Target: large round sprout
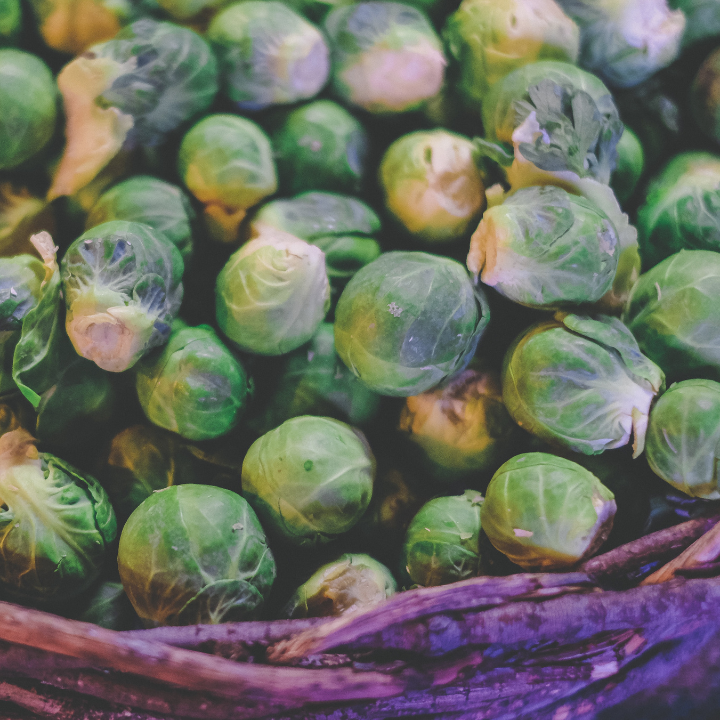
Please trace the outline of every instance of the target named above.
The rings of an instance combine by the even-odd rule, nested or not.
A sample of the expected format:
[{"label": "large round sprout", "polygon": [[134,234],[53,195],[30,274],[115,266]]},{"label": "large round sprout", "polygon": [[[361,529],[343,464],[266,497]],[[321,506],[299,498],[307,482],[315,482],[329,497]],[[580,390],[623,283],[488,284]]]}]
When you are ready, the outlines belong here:
[{"label": "large round sprout", "polygon": [[483,496],[475,490],[467,490],[463,495],[434,498],[422,506],[409,525],[403,545],[403,558],[405,569],[412,582],[424,586],[437,586],[477,576],[481,571],[481,560],[479,542]]},{"label": "large round sprout", "polygon": [[607,215],[593,203],[580,196],[572,195],[557,186],[522,188],[502,203],[487,210],[472,238],[467,261],[469,270],[485,284],[493,287],[504,296],[523,305],[540,308],[554,308],[597,302],[611,289],[618,265],[619,251],[617,233]]},{"label": "large round sprout", "polygon": [[625,126],[623,133],[616,147],[617,153],[617,161],[616,166],[611,175],[610,184],[619,202],[623,204],[630,199],[636,188],[644,170],[645,160],[645,155],[643,147],[638,137],[629,127]]},{"label": "large round sprout", "polygon": [[485,191],[473,143],[466,137],[440,129],[429,131],[418,131],[405,135],[390,145],[381,162],[379,175],[387,207],[414,236],[429,242],[447,242],[461,237],[474,225],[485,206]]},{"label": "large round sprout", "polygon": [[136,384],[140,405],[149,420],[159,426],[173,431],[190,440],[203,440],[218,437],[230,431],[240,420],[251,397],[252,385],[240,361],[227,349],[209,326],[188,327],[180,321],[176,321],[168,342],[162,349],[144,358],[137,367]]},{"label": "large round sprout", "polygon": [[676,155],[651,183],[647,192],[645,202],[638,211],[638,227],[641,253],[644,267],[648,269],[680,250],[720,250],[720,156],[704,152],[689,152]]},{"label": "large round sprout", "polygon": [[141,223],[112,221],[90,229],[73,242],[66,252],[62,262],[62,277],[67,310],[66,327],[68,335],[78,353],[107,371],[120,372],[132,366],[149,350],[165,343],[170,333],[170,324],[178,313],[182,297],[183,261],[177,248],[162,234]]},{"label": "large round sprout", "polygon": [[577,60],[580,37],[577,25],[560,8],[555,0],[464,0],[457,11],[447,18],[443,32],[448,51],[458,64],[459,73],[458,90],[470,101],[481,102],[491,86],[519,67],[540,60],[558,60],[573,63]]},{"label": "large round sprout", "polygon": [[332,324],[322,322],[309,343],[288,354],[279,369],[272,369],[258,385],[258,401],[255,405],[259,410],[249,423],[255,431],[263,433],[275,428],[290,418],[305,415],[331,416],[354,425],[362,425],[370,421],[379,411],[380,397],[359,380],[341,361],[335,350]]},{"label": "large round sprout", "polygon": [[301,193],[309,190],[323,190],[344,193],[352,193],[361,191],[365,175],[365,167],[368,148],[368,136],[360,122],[341,106],[329,100],[319,100],[298,108],[290,113],[281,128],[272,136],[281,187],[289,194]]},{"label": "large round sprout", "polygon": [[116,519],[107,494],[93,477],[82,474],[73,467],[51,454],[38,452],[31,436],[24,430],[18,429],[0,435],[0,592],[31,603],[58,601],[79,594],[96,579],[107,556],[107,552],[116,535]]},{"label": "large round sprout", "polygon": [[90,211],[86,220],[86,230],[114,219],[144,223],[157,231],[164,233],[178,249],[186,263],[193,251],[192,223],[195,213],[185,193],[178,186],[150,176],[137,175],[114,186],[102,194]]},{"label": "large round sprout", "polygon": [[20,0],[0,0],[0,46],[15,44],[22,25],[22,9]]},{"label": "large round sprout", "polygon": [[588,455],[627,445],[634,434],[633,448],[635,456],[642,453],[650,408],[655,396],[664,388],[664,377],[661,369],[641,353],[633,335],[616,317],[557,314],[557,319],[538,323],[521,335],[507,351],[503,368],[503,399],[511,415],[520,426],[549,443]]},{"label": "large round sprout", "polygon": [[16,167],[32,157],[48,143],[54,132],[57,108],[57,87],[49,69],[42,60],[32,54],[12,49],[0,50],[0,171]]},{"label": "large round sprout", "polygon": [[304,416],[291,419],[262,436],[251,446],[243,462],[242,473],[243,494],[253,506],[266,527],[293,545],[307,546],[329,542],[354,526],[367,508],[371,498],[375,471],[375,459],[362,433],[339,421],[324,417]]},{"label": "large round sprout", "polygon": [[325,21],[325,30],[329,37],[333,55],[332,86],[334,92],[345,101],[374,113],[403,112],[418,108],[426,101],[438,94],[443,85],[445,62],[441,42],[429,20],[420,10],[406,4],[376,1],[359,3],[336,8],[329,13]]},{"label": "large round sprout", "polygon": [[642,351],[660,366],[670,381],[701,377],[720,380],[720,315],[717,310],[720,303],[720,253],[707,250],[683,250],[664,260],[640,277],[633,289],[622,318],[636,338]]},{"label": "large round sprout", "polygon": [[581,177],[592,177],[603,183],[608,183],[616,161],[616,147],[624,129],[616,105],[608,89],[598,77],[568,63],[548,60],[526,65],[512,72],[492,87],[482,105],[483,123],[488,141],[513,143],[523,158],[542,170],[551,171],[569,170]]},{"label": "large round sprout", "polygon": [[195,125],[183,138],[178,155],[178,172],[187,187],[199,201],[205,205],[205,215],[212,235],[218,240],[232,242],[237,238],[239,226],[245,216],[247,210],[277,190],[277,178],[270,141],[259,126],[247,119],[228,114],[209,115]]},{"label": "large round sprout", "polygon": [[292,103],[315,96],[326,83],[330,69],[329,50],[319,29],[283,3],[272,0],[246,0],[233,4],[218,13],[209,25],[207,36],[214,48],[219,60],[222,90],[241,110],[258,110],[272,105]]},{"label": "large round sprout", "polygon": [[430,472],[436,479],[453,481],[492,472],[502,460],[509,456],[508,449],[515,435],[515,426],[503,403],[499,375],[491,371],[468,368],[453,376],[445,385],[425,393],[407,398],[400,414],[399,427],[420,450]]},{"label": "large round sprout", "polygon": [[718,454],[720,450],[720,383],[711,380],[695,379],[674,384],[659,399],[651,411],[647,437],[646,452],[649,465],[656,474],[677,489],[691,496],[715,500],[720,499],[720,478],[718,474]]},{"label": "large round sprout", "polygon": [[544,453],[526,453],[512,458],[498,469],[488,486],[481,513],[482,527],[493,545],[515,563],[528,570],[556,570],[569,569],[596,552],[607,538],[612,528],[616,507],[613,493],[590,472],[572,461]]},{"label": "large round sprout", "polygon": [[155,492],[132,513],[121,534],[118,552],[118,568],[123,586],[137,613],[146,625],[182,625],[242,620],[256,618],[276,576],[275,561],[266,541],[265,534],[253,510],[241,496],[220,487],[186,484]]},{"label": "large round sprout", "polygon": [[559,4],[578,24],[581,30],[580,65],[603,78],[610,86],[624,88],[638,85],[675,60],[678,55],[685,25],[685,17],[680,10],[670,10],[667,0],[558,0]]},{"label": "large round sprout", "polygon": [[310,340],[327,313],[330,303],[330,290],[323,253],[319,248],[289,234],[266,227],[258,237],[247,243],[232,255],[218,276],[216,283],[216,304],[217,322],[221,329],[233,342],[246,351],[262,355],[281,355],[291,351]]},{"label": "large round sprout", "polygon": [[396,593],[397,585],[389,569],[368,555],[346,553],[336,560],[322,566],[304,583],[295,592],[283,609],[282,615],[292,618],[337,616],[347,612],[368,609],[382,603]]},{"label": "large round sprout", "polygon": [[427,391],[455,372],[464,368],[472,357],[489,319],[489,309],[481,289],[474,288],[464,267],[452,259],[423,253],[398,251],[386,253],[357,272],[343,291],[336,309],[335,343],[338,354],[349,368],[367,385],[380,394],[400,396],[411,396]]}]

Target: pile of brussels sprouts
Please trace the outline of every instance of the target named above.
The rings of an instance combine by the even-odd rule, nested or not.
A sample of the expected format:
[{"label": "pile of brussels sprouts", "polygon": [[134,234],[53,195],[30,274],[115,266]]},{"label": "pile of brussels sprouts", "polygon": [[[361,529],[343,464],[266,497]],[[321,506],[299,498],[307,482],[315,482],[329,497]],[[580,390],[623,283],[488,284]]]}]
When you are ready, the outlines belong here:
[{"label": "pile of brussels sprouts", "polygon": [[720,4],[701,0],[242,0],[0,0],[0,597],[116,628],[339,614],[375,605],[396,592],[489,574],[573,569],[593,554],[710,510],[720,492]]}]

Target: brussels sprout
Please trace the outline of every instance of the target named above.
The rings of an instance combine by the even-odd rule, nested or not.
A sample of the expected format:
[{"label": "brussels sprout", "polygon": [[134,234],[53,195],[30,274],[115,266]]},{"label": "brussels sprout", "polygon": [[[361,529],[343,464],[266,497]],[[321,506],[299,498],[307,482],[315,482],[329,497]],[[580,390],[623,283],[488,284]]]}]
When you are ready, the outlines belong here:
[{"label": "brussels sprout", "polygon": [[682,46],[686,47],[706,38],[713,38],[720,35],[720,5],[714,0],[669,0],[668,3],[671,8],[682,11],[685,16],[685,27],[682,39]]},{"label": "brussels sprout", "polygon": [[152,494],[133,512],[122,531],[118,552],[118,567],[122,584],[135,610],[146,625],[183,625],[252,619],[256,617],[274,582],[277,569],[263,530],[253,510],[242,497],[228,490],[212,486],[189,484],[170,487]]},{"label": "brussels sprout", "polygon": [[303,194],[288,200],[275,200],[263,205],[253,219],[251,230],[255,235],[261,234],[263,226],[270,226],[297,236],[317,246],[324,252],[326,268],[333,295],[338,294],[349,280],[360,268],[376,259],[381,253],[380,245],[372,236],[380,231],[380,220],[372,209],[356,198],[330,193],[312,192]]},{"label": "brussels sprout", "polygon": [[539,322],[521,335],[507,351],[503,367],[503,399],[510,414],[521,427],[549,443],[589,455],[626,445],[634,434],[633,448],[635,457],[642,453],[650,408],[655,396],[665,387],[662,369],[641,353],[633,334],[616,318],[599,315],[595,317],[557,313],[555,320]]},{"label": "brussels sprout", "polygon": [[606,214],[590,201],[570,194],[557,186],[523,188],[486,212],[472,237],[467,263],[469,270],[477,277],[481,273],[482,282],[514,301],[527,306],[547,309],[598,301],[611,289],[618,265],[618,239],[616,231]]},{"label": "brussels sprout", "polygon": [[475,147],[471,141],[463,136],[440,129],[429,131],[418,131],[403,136],[390,145],[381,162],[379,173],[387,207],[412,235],[429,242],[447,242],[462,237],[477,220],[485,206],[485,190],[477,161]]},{"label": "brussels sprout", "polygon": [[283,3],[272,0],[245,0],[233,4],[218,13],[208,27],[207,38],[211,42],[219,60],[222,90],[226,96],[242,110],[259,110],[272,105],[292,103],[315,96],[327,82],[330,69],[329,50],[319,29]]},{"label": "brussels sprout", "polygon": [[55,232],[55,222],[53,208],[49,203],[31,193],[28,189],[21,186],[17,186],[10,182],[0,182],[0,256],[6,257],[33,252],[29,238],[34,234],[44,231],[51,233]]},{"label": "brussels sprout", "polygon": [[150,176],[137,175],[114,186],[102,194],[88,214],[85,226],[87,230],[106,222],[119,220],[143,223],[164,234],[176,246],[186,264],[193,252],[192,222],[196,216],[185,193],[178,186]]},{"label": "brussels sprout", "polygon": [[218,324],[223,332],[242,349],[259,355],[280,355],[291,351],[310,340],[327,313],[330,302],[330,290],[322,251],[306,242],[289,234],[268,227],[256,238],[247,243],[232,255],[218,276],[216,284],[216,311]]},{"label": "brussels sprout", "polygon": [[332,324],[322,322],[308,344],[287,355],[280,370],[273,369],[268,380],[269,391],[259,404],[260,413],[248,423],[258,432],[264,433],[278,426],[290,418],[305,415],[329,416],[358,426],[370,421],[379,410],[380,398],[349,371],[339,358],[335,350]]},{"label": "brussels sprout", "polygon": [[121,583],[106,581],[97,586],[88,596],[86,600],[80,608],[76,608],[72,614],[73,619],[94,624],[104,628],[118,631],[131,630],[135,629],[138,623],[138,618],[125,592]]},{"label": "brussels sprout", "polygon": [[65,152],[57,169],[48,195],[50,199],[64,195],[73,195],[93,180],[124,146],[159,144],[168,133],[207,109],[217,93],[217,64],[209,44],[193,31],[170,23],[144,18],[126,27],[110,40],[97,45],[65,66],[58,76],[58,85],[62,93],[67,117]]},{"label": "brussels sprout", "polygon": [[676,155],[651,183],[646,194],[645,202],[638,211],[638,227],[643,264],[647,270],[679,250],[720,250],[720,157],[706,152],[689,152]]},{"label": "brussels sprout", "polygon": [[329,37],[333,56],[333,63],[331,84],[335,94],[343,100],[373,113],[397,113],[416,109],[439,92],[443,84],[446,61],[443,54],[441,41],[428,19],[420,10],[402,3],[374,1],[357,3],[332,10],[325,19],[324,28]]},{"label": "brussels sprout", "polygon": [[94,362],[101,368],[113,372],[120,372],[133,366],[147,351],[166,342],[170,333],[170,325],[179,310],[182,294],[183,261],[177,248],[162,234],[141,223],[112,221],[88,230],[70,245],[62,261],[62,280],[67,311],[66,330],[77,353]]},{"label": "brussels sprout", "polygon": [[389,569],[368,555],[346,553],[336,560],[322,566],[304,583],[299,587],[282,610],[282,616],[291,618],[336,616],[349,612],[367,609],[382,603],[397,592],[397,585]]},{"label": "brussels sprout", "polygon": [[132,20],[142,16],[152,3],[135,0],[29,0],[35,16],[40,34],[47,45],[55,50],[77,56],[93,45],[115,37],[122,27]]},{"label": "brussels sprout", "polygon": [[0,49],[0,140],[0,171],[17,167],[34,156],[47,145],[54,132],[57,109],[57,88],[49,68],[41,59],[29,53],[13,49]]},{"label": "brussels sprout", "polygon": [[178,155],[178,172],[186,186],[205,207],[204,211],[211,235],[218,241],[232,242],[237,239],[239,226],[246,214],[246,210],[277,190],[277,179],[270,141],[261,128],[249,120],[228,114],[209,115],[195,125],[183,138]]},{"label": "brussels sprout", "polygon": [[635,336],[642,351],[662,368],[670,382],[699,376],[720,380],[720,316],[717,311],[720,300],[720,253],[706,250],[683,250],[666,259],[642,275],[634,287],[622,319]]},{"label": "brussels sprout", "polygon": [[167,345],[142,359],[136,369],[136,387],[140,404],[147,418],[156,425],[175,432],[189,440],[203,440],[218,437],[228,432],[237,424],[244,413],[252,393],[252,383],[241,363],[223,344],[209,326],[188,327],[181,321],[175,320]]},{"label": "brussels sprout", "polygon": [[526,65],[512,72],[492,87],[483,104],[483,123],[488,141],[513,143],[524,158],[541,170],[552,171],[569,170],[581,177],[592,177],[607,185],[616,162],[616,146],[624,129],[612,96],[601,80],[589,73],[568,63],[548,60]]},{"label": "brussels sprout", "polygon": [[449,52],[457,63],[459,78],[457,87],[466,100],[475,103],[481,102],[491,86],[519,67],[540,60],[558,60],[573,63],[577,60],[580,37],[578,27],[560,8],[555,0],[464,0],[458,9],[447,18],[442,34]]},{"label": "brussels sprout", "polygon": [[694,119],[704,134],[716,142],[720,144],[720,104],[718,100],[718,87],[720,83],[720,47],[709,54],[700,67],[692,84],[690,92],[690,105]]},{"label": "brussels sprout", "polygon": [[363,434],[342,422],[328,418],[303,416],[291,419],[262,436],[250,448],[242,465],[242,483],[243,493],[267,527],[283,539],[295,545],[308,546],[329,542],[355,525],[367,508],[371,498],[375,471],[375,460]]},{"label": "brussels sprout", "polygon": [[198,482],[197,464],[190,451],[179,436],[154,426],[134,425],[121,431],[112,438],[107,454],[97,472],[97,476],[110,497],[120,521],[125,521],[138,506],[155,492],[171,486]]},{"label": "brussels sprout", "polygon": [[610,180],[610,185],[620,203],[625,203],[633,194],[643,173],[645,160],[643,147],[638,137],[629,127],[626,126],[616,148],[617,152],[617,163]]},{"label": "brussels sprout", "polygon": [[674,384],[660,398],[651,411],[648,429],[646,451],[648,462],[653,472],[674,487],[691,496],[715,500],[720,499],[720,492],[718,472],[718,451],[720,447],[720,383],[711,380],[695,379]]},{"label": "brussels sprout", "polygon": [[15,44],[21,28],[22,22],[22,9],[20,0],[0,0],[0,46]]},{"label": "brussels sprout", "polygon": [[399,427],[419,448],[431,474],[438,480],[462,480],[492,470],[508,455],[508,449],[515,436],[515,426],[503,403],[499,374],[489,370],[469,368],[453,376],[443,387],[416,396],[407,398],[400,414]]},{"label": "brussels sprout", "polygon": [[412,582],[422,586],[438,586],[481,575],[482,560],[480,555],[479,538],[481,526],[481,511],[483,496],[475,490],[467,490],[461,495],[436,498],[427,502],[412,520],[406,534],[403,549],[403,557],[405,568]]},{"label": "brussels sprout", "polygon": [[636,86],[675,60],[678,55],[685,25],[685,17],[681,11],[671,11],[666,0],[558,0],[559,4],[578,24],[581,30],[581,38],[579,64],[604,79],[610,86],[624,88]]},{"label": "brussels sprout", "polygon": [[32,437],[25,431],[20,429],[0,435],[0,592],[33,603],[59,601],[81,593],[98,575],[116,533],[116,522],[112,507],[104,490],[92,477],[83,475],[62,460],[47,453],[38,453]]},{"label": "brussels sprout", "polygon": [[489,320],[489,307],[482,291],[474,288],[466,271],[461,264],[451,259],[425,253],[396,251],[385,253],[356,273],[343,291],[336,309],[335,344],[338,354],[351,371],[372,389],[381,394],[399,396],[417,395],[430,389],[452,374],[464,368],[472,357]]},{"label": "brussels sprout", "polygon": [[273,137],[273,143],[281,187],[290,195],[310,190],[323,190],[347,193],[360,192],[365,178],[368,137],[361,123],[342,107],[328,100],[318,100],[293,110]]},{"label": "brussels sprout", "polygon": [[571,568],[596,552],[605,541],[611,531],[616,510],[614,495],[593,474],[574,462],[545,453],[534,452],[518,455],[505,463],[498,469],[488,486],[481,513],[482,526],[493,546],[515,563],[527,570],[561,570]]}]

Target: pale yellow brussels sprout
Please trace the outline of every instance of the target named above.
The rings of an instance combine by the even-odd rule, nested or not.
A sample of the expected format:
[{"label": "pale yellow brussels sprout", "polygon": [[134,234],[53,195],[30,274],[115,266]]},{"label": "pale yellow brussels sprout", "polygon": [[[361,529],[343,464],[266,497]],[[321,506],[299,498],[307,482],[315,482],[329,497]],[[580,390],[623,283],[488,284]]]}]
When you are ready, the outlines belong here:
[{"label": "pale yellow brussels sprout", "polygon": [[447,242],[459,238],[474,225],[485,206],[485,189],[477,162],[477,153],[474,145],[468,138],[442,129],[409,133],[395,141],[385,153],[380,168],[380,179],[385,195],[385,201],[388,208],[412,234],[428,242]]}]

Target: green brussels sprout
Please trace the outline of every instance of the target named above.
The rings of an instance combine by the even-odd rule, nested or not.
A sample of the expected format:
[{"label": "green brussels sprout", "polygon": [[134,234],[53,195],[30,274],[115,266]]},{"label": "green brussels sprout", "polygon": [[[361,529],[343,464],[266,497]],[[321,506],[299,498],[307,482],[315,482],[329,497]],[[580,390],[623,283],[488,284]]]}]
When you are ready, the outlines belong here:
[{"label": "green brussels sprout", "polygon": [[276,576],[276,565],[262,528],[253,510],[242,497],[226,489],[204,485],[188,484],[170,487],[152,494],[132,513],[121,533],[118,551],[118,568],[123,586],[136,612],[147,626],[166,625],[210,624],[256,618]]},{"label": "green brussels sprout", "polygon": [[673,9],[682,11],[685,17],[685,27],[682,39],[682,46],[686,47],[706,38],[713,38],[720,35],[720,7],[715,0],[668,0],[669,6]]},{"label": "green brussels sprout", "polygon": [[181,321],[175,320],[167,345],[142,359],[136,367],[136,387],[140,404],[147,418],[156,425],[175,432],[189,440],[202,440],[219,437],[235,427],[243,415],[252,394],[252,383],[240,361],[227,349],[209,326],[188,327]]},{"label": "green brussels sprout", "polygon": [[41,59],[29,53],[13,49],[0,49],[0,136],[0,171],[17,167],[34,156],[47,145],[54,132],[57,112],[57,88],[50,70]]},{"label": "green brussels sprout", "polygon": [[248,424],[259,433],[264,433],[278,426],[290,418],[305,415],[316,415],[333,417],[353,425],[362,425],[372,420],[379,410],[380,398],[355,376],[342,362],[335,351],[333,324],[322,322],[307,345],[301,347],[286,356],[280,371],[273,369],[267,382],[271,387],[259,403],[260,411]]},{"label": "green brussels sprout", "polygon": [[519,67],[540,60],[557,60],[575,63],[578,55],[580,38],[578,27],[561,9],[555,0],[463,0],[459,8],[447,18],[442,34],[449,53],[458,65],[458,90],[465,99],[473,103],[481,103],[491,86]]},{"label": "green brussels sprout", "polygon": [[462,495],[434,498],[422,506],[409,525],[403,545],[403,558],[405,569],[413,583],[423,586],[438,586],[481,575],[482,561],[479,542],[483,496],[475,490],[466,490]]},{"label": "green brussels sprout", "polygon": [[720,157],[706,152],[687,152],[675,156],[649,185],[645,201],[638,211],[638,228],[643,264],[647,270],[679,250],[720,250]]},{"label": "green brussels sprout", "polygon": [[199,483],[197,465],[189,449],[178,435],[151,425],[134,425],[116,434],[112,439],[107,453],[103,458],[96,474],[111,500],[119,521],[124,522],[138,506],[155,492],[174,485]]},{"label": "green brussels sprout", "polygon": [[304,583],[295,592],[281,612],[283,617],[294,618],[339,616],[347,612],[369,609],[382,603],[397,592],[397,585],[389,569],[384,565],[366,554],[356,554],[346,553],[336,560],[322,566]]},{"label": "green brussels sprout", "polygon": [[243,350],[260,355],[282,355],[295,349],[310,340],[327,313],[330,303],[330,290],[325,265],[324,255],[320,249],[292,235],[267,227],[259,236],[244,245],[232,255],[217,277],[216,286],[216,314],[218,324],[225,335]]},{"label": "green brussels sprout", "polygon": [[384,193],[386,206],[410,233],[425,241],[435,243],[449,242],[461,237],[476,223],[486,204],[485,190],[477,160],[475,146],[468,138],[442,129],[427,131],[417,131],[403,136],[391,144],[384,155],[379,170],[380,181]]},{"label": "green brussels sprout", "polygon": [[330,418],[304,416],[291,419],[260,437],[249,449],[242,466],[242,493],[254,508],[266,527],[292,545],[309,546],[329,542],[354,526],[367,508],[371,498],[375,471],[375,460],[363,433],[344,423]]},{"label": "green brussels sprout", "polygon": [[253,219],[251,230],[255,235],[261,234],[263,226],[269,226],[289,233],[319,247],[324,253],[327,273],[333,295],[338,295],[347,282],[360,268],[376,259],[381,253],[380,245],[372,236],[380,231],[380,220],[374,211],[364,203],[356,198],[332,193],[309,192],[290,199],[273,200],[263,205]]},{"label": "green brussels sprout", "polygon": [[124,146],[159,145],[168,133],[209,108],[217,92],[217,63],[208,42],[191,30],[170,23],[144,18],[124,28],[110,40],[97,45],[65,66],[58,76],[58,85],[63,95],[67,119],[65,152],[56,171],[48,197],[52,199],[64,195],[73,195],[90,183]]},{"label": "green brussels sprout", "polygon": [[720,300],[720,253],[707,250],[682,250],[663,261],[641,276],[633,289],[622,319],[636,338],[642,352],[660,366],[670,381],[699,377],[720,380],[720,316],[717,311]]},{"label": "green brussels sprout", "polygon": [[679,54],[686,19],[681,11],[669,9],[667,0],[557,0],[560,5],[579,25],[581,33],[579,64],[584,68],[596,74],[613,87],[624,88],[636,86],[674,61]]},{"label": "green brussels sprout", "polygon": [[150,176],[137,175],[116,185],[104,192],[90,210],[86,220],[86,230],[109,221],[119,220],[143,223],[164,234],[177,247],[186,265],[193,251],[192,223],[196,215],[185,193],[175,185]]},{"label": "green brussels sprout", "polygon": [[162,234],[141,223],[112,221],[88,230],[71,244],[64,256],[61,269],[66,308],[66,331],[77,353],[94,362],[105,371],[120,372],[132,367],[147,351],[166,342],[170,333],[170,325],[179,310],[183,289],[182,285],[183,261],[178,249]]},{"label": "green brussels sprout", "polygon": [[38,453],[33,438],[24,430],[19,429],[0,435],[0,592],[34,604],[63,600],[83,592],[97,577],[116,534],[116,519],[107,495],[94,478],[82,474],[59,458],[47,453]]},{"label": "green brussels sprout", "polygon": [[426,101],[438,94],[443,85],[445,62],[441,41],[430,22],[423,12],[409,5],[393,2],[373,1],[337,7],[326,16],[324,27],[329,38],[333,56],[331,84],[334,93],[344,101],[373,113],[398,113],[420,108]]},{"label": "green brussels sprout", "polygon": [[660,397],[651,411],[647,437],[646,452],[649,465],[653,472],[674,487],[690,496],[715,500],[720,499],[720,492],[718,472],[718,450],[720,446],[720,383],[711,380],[693,379],[674,384]]},{"label": "green brussels sprout", "polygon": [[55,229],[55,221],[53,207],[45,200],[38,197],[26,188],[9,182],[0,182],[0,256],[6,257],[33,252],[33,248],[29,240],[31,236],[42,231],[53,233]]},{"label": "green brussels sprout", "polygon": [[575,462],[546,453],[535,452],[518,455],[505,463],[497,470],[488,487],[481,513],[482,526],[493,546],[515,563],[527,570],[558,570],[569,569],[595,553],[606,540],[612,528],[616,509],[613,493],[599,481],[597,477]]},{"label": "green brussels sprout", "polygon": [[329,49],[319,29],[283,3],[273,0],[245,0],[233,4],[219,12],[212,20],[207,31],[207,38],[212,44],[219,61],[222,91],[240,110],[259,110],[276,104],[289,104],[315,96],[326,84],[330,70]]},{"label": "green brussels sprout", "polygon": [[698,70],[690,90],[690,105],[693,116],[697,124],[705,135],[720,144],[720,102],[718,102],[718,88],[720,84],[720,47],[709,54]]},{"label": "green brussels sprout", "polygon": [[625,203],[633,194],[643,173],[645,160],[643,147],[638,137],[629,127],[626,126],[616,148],[617,152],[617,164],[611,175],[610,185],[620,203]]},{"label": "green brussels sprout", "polygon": [[617,233],[607,215],[592,202],[569,193],[557,186],[523,188],[501,203],[487,210],[472,237],[467,262],[470,272],[504,296],[525,306],[549,309],[599,301],[612,287],[618,265],[619,254]]},{"label": "green brussels sprout", "polygon": [[239,226],[249,208],[277,190],[276,172],[270,141],[261,128],[250,120],[229,114],[208,115],[193,127],[183,138],[178,155],[178,172],[187,188],[205,207],[204,211],[211,235],[218,241],[232,242],[237,239]]},{"label": "green brussels sprout", "polygon": [[537,323],[520,336],[507,351],[503,366],[503,399],[510,414],[521,427],[549,443],[581,453],[591,455],[628,444],[632,435],[635,458],[642,453],[650,408],[655,396],[664,389],[663,371],[641,352],[633,335],[617,318],[606,316],[589,316],[558,313],[556,319]]},{"label": "green brussels sprout", "polygon": [[312,190],[322,190],[345,193],[360,192],[365,179],[368,136],[360,122],[341,106],[329,100],[318,100],[293,110],[272,138],[281,187],[290,195]]},{"label": "green brussels sprout", "polygon": [[484,127],[488,141],[512,143],[523,158],[542,170],[555,171],[569,170],[581,178],[592,177],[607,185],[616,162],[616,150],[623,128],[614,100],[604,83],[595,76],[568,63],[548,60],[526,65],[512,72],[492,87],[482,106]]},{"label": "green brussels sprout", "polygon": [[20,32],[22,23],[22,9],[20,0],[0,0],[0,47],[4,45],[14,45]]},{"label": "green brussels sprout", "polygon": [[394,251],[384,254],[358,271],[349,282],[338,301],[335,324],[335,344],[338,354],[351,371],[373,390],[383,395],[408,396],[420,394],[439,384],[442,380],[465,367],[472,357],[489,320],[489,306],[480,288],[474,288],[465,268],[457,261],[427,253]]},{"label": "green brussels sprout", "polygon": [[515,436],[516,427],[503,403],[499,373],[471,367],[455,375],[443,386],[419,395],[407,398],[400,414],[398,426],[420,450],[429,471],[434,478],[443,481],[461,480],[494,470],[508,455],[508,450]]}]

